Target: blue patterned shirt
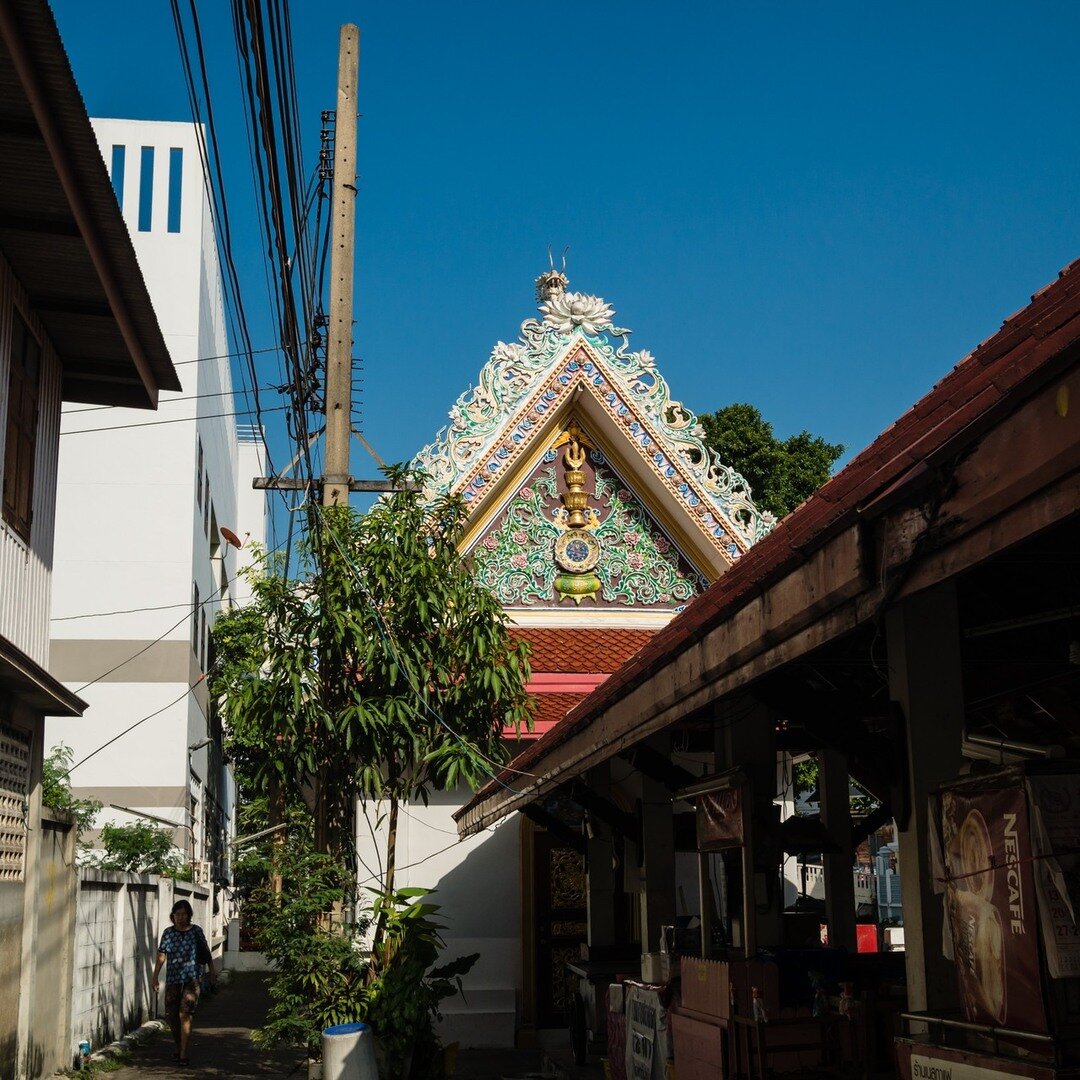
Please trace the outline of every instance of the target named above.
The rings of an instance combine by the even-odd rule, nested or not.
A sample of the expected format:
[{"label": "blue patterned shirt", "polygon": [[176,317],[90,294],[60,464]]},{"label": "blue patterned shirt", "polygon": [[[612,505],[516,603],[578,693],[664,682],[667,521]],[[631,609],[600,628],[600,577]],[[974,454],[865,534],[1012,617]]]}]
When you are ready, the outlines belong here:
[{"label": "blue patterned shirt", "polygon": [[201,978],[201,966],[197,959],[197,946],[200,939],[205,945],[205,939],[202,929],[196,925],[192,925],[187,931],[181,931],[171,925],[163,932],[158,951],[167,955],[166,984],[180,984]]}]

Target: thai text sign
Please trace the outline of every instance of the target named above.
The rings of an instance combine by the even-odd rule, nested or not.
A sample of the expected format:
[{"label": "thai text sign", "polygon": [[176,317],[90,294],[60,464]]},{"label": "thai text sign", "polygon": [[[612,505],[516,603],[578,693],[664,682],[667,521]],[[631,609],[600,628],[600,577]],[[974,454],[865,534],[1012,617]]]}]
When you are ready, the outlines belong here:
[{"label": "thai text sign", "polygon": [[667,1013],[661,1002],[658,991],[641,986],[625,983],[625,1011],[627,1030],[625,1058],[627,1080],[664,1080],[667,1059],[671,1056],[667,1025]]},{"label": "thai text sign", "polygon": [[1048,974],[1053,978],[1080,977],[1080,808],[1080,773],[1046,776],[1032,776],[1028,778],[1032,823],[1032,847],[1036,857],[1033,868],[1039,904]]}]

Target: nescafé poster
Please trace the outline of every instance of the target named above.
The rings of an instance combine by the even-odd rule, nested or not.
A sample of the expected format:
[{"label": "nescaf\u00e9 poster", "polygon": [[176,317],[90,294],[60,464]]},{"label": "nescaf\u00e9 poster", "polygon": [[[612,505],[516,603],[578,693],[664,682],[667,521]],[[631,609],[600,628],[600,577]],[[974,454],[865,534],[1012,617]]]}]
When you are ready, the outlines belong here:
[{"label": "nescaf\u00e9 poster", "polygon": [[1021,785],[980,788],[969,783],[961,789],[943,792],[940,801],[943,850],[946,873],[946,906],[962,1006],[972,1022],[1036,1033],[1048,1032],[1040,971],[1039,920],[1031,860],[1032,853],[1026,793]]}]

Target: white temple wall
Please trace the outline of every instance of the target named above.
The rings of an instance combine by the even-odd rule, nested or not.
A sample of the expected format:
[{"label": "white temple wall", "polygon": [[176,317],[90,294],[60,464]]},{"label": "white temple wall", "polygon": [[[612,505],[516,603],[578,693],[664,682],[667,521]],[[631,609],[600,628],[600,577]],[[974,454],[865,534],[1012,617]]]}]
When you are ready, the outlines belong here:
[{"label": "white temple wall", "polygon": [[[441,905],[440,915],[447,924],[445,960],[476,952],[481,956],[464,980],[466,1001],[458,997],[444,1003],[440,1035],[445,1043],[456,1041],[463,1047],[513,1047],[516,1018],[522,983],[521,967],[520,828],[516,816],[467,841],[459,842],[452,814],[466,802],[470,792],[462,789],[432,794],[428,807],[416,801],[403,807],[399,816],[396,887],[437,887],[431,902]],[[384,872],[386,833],[385,804],[360,807],[357,840],[361,888],[378,885],[372,878]]]}]

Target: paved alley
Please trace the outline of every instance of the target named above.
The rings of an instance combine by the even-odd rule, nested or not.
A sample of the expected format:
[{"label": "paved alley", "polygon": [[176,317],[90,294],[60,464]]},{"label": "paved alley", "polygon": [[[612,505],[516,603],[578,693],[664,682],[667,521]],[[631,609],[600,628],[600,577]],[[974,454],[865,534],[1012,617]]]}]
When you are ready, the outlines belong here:
[{"label": "paved alley", "polygon": [[[252,973],[235,975],[217,994],[204,998],[200,1005],[190,1047],[190,1065],[182,1068],[172,1059],[173,1043],[168,1032],[157,1035],[132,1052],[131,1063],[110,1074],[113,1080],[132,1080],[149,1077],[155,1080],[189,1080],[198,1077],[214,1078],[235,1077],[293,1078],[301,1080],[306,1077],[305,1056],[301,1050],[285,1047],[270,1051],[259,1050],[251,1040],[251,1030],[263,1024],[270,1002],[262,975]],[[457,1056],[455,1074],[458,1080],[499,1080],[539,1075],[541,1065],[540,1052],[509,1049],[497,1050],[463,1050]]]},{"label": "paved alley", "polygon": [[200,1077],[261,1077],[270,1078],[301,1077],[306,1076],[303,1051],[285,1047],[267,1052],[256,1047],[251,1040],[251,1031],[264,1021],[270,1001],[262,976],[251,973],[236,975],[217,994],[206,997],[200,1004],[189,1049],[191,1064],[182,1068],[172,1059],[173,1043],[170,1034],[162,1033],[133,1051],[131,1064],[111,1074],[114,1080],[134,1080],[138,1077],[153,1077],[159,1080]]}]

